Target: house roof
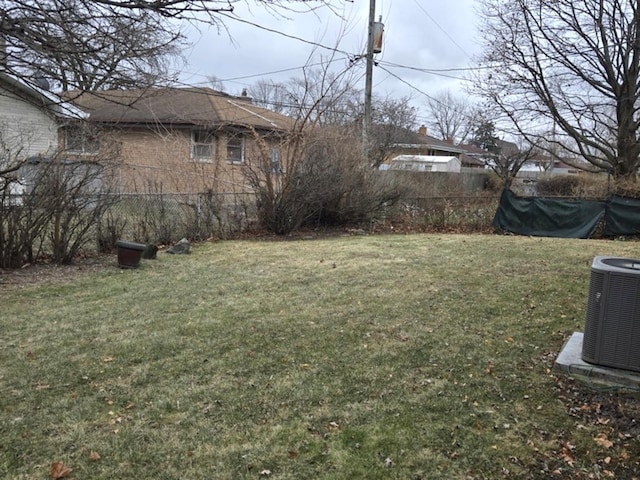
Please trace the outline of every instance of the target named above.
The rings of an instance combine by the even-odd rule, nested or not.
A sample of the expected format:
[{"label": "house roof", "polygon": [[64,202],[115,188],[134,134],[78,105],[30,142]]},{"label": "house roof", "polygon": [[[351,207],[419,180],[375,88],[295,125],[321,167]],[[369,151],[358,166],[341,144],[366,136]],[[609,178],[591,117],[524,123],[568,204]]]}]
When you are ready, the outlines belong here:
[{"label": "house roof", "polygon": [[466,155],[475,156],[494,156],[491,153],[479,146],[472,144],[462,144],[458,146],[464,150]]},{"label": "house roof", "polygon": [[9,91],[26,101],[31,103],[38,107],[46,108],[57,117],[82,119],[87,117],[87,113],[64,99],[60,96],[41,87],[34,82],[29,82],[0,71],[0,83],[4,85]]},{"label": "house roof", "polygon": [[405,148],[422,149],[426,148],[458,154],[464,153],[464,149],[461,148],[450,143],[436,138],[429,135],[415,132],[411,132],[411,137],[404,143],[399,143],[393,146],[400,148]]},{"label": "house roof", "polygon": [[293,126],[293,119],[255,105],[246,97],[237,97],[205,87],[190,87],[188,88],[158,88],[143,90],[122,90],[102,91],[98,93],[70,93],[70,98],[78,105],[89,112],[91,121],[113,124],[160,124],[215,127],[232,125],[272,130],[287,130]]},{"label": "house roof", "polygon": [[469,166],[484,167],[487,161],[495,156],[483,148],[472,144],[462,144],[458,146],[466,152],[463,154],[461,159],[463,164]]}]

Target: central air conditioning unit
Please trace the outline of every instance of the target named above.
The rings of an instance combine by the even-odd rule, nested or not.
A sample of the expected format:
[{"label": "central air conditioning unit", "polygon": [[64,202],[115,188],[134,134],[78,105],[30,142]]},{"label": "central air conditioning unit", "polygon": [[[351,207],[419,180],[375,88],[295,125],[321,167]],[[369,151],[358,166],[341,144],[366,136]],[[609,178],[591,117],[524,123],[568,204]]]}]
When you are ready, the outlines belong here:
[{"label": "central air conditioning unit", "polygon": [[635,371],[640,371],[640,260],[615,257],[596,256],[592,262],[585,329],[583,339],[582,360],[593,364]]}]

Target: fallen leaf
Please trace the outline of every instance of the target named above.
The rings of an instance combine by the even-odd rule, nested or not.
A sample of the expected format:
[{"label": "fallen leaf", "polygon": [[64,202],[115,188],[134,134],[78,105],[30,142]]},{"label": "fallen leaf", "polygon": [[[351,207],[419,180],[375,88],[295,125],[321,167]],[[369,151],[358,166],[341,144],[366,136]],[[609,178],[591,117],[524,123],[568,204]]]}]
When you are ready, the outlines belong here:
[{"label": "fallen leaf", "polygon": [[50,471],[50,475],[53,480],[65,478],[72,472],[72,469],[64,464],[63,462],[55,462],[51,464]]},{"label": "fallen leaf", "polygon": [[50,385],[48,384],[43,384],[37,383],[34,388],[38,391],[48,389],[50,388]]},{"label": "fallen leaf", "polygon": [[493,362],[488,362],[487,366],[485,370],[485,373],[490,375],[493,374],[494,369],[494,365]]},{"label": "fallen leaf", "polygon": [[92,450],[89,455],[89,459],[93,461],[99,460],[101,457],[98,453]]},{"label": "fallen leaf", "polygon": [[113,362],[115,360],[114,357],[109,356],[104,358],[103,357],[103,362],[106,363]]},{"label": "fallen leaf", "polygon": [[606,435],[602,434],[595,438],[594,437],[594,441],[599,445],[607,449],[611,448],[613,446],[613,442],[608,439]]},{"label": "fallen leaf", "polygon": [[268,476],[272,474],[272,473],[269,469],[265,469],[260,472],[261,477],[262,476]]},{"label": "fallen leaf", "polygon": [[568,443],[563,443],[562,446],[562,450],[560,455],[563,460],[570,466],[574,466],[576,459],[573,453],[574,446]]},{"label": "fallen leaf", "polygon": [[298,455],[297,451],[293,450],[290,450],[288,453],[288,457],[291,459],[295,459]]}]

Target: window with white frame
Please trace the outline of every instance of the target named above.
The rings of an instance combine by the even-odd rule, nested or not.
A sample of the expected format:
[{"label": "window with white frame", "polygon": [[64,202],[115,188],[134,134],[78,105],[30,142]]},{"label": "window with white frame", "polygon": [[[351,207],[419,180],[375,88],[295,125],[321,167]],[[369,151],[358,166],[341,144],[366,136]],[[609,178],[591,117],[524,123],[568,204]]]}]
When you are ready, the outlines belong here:
[{"label": "window with white frame", "polygon": [[244,137],[240,136],[232,136],[228,138],[227,145],[227,161],[231,163],[244,163],[245,159],[245,141]]},{"label": "window with white frame", "polygon": [[192,160],[203,161],[213,161],[215,150],[215,137],[212,131],[198,129],[191,130],[191,156]]},{"label": "window with white frame", "polygon": [[65,149],[71,153],[78,154],[96,154],[99,152],[100,148],[99,138],[95,129],[83,124],[78,124],[74,125],[69,125],[64,128]]}]

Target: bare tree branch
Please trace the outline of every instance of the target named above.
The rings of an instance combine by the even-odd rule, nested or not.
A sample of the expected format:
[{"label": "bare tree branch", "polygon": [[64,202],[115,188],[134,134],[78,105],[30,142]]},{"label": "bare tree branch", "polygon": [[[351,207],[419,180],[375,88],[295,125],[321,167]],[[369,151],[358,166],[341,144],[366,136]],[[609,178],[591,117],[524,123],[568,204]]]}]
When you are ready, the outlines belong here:
[{"label": "bare tree branch", "polygon": [[[184,22],[198,23],[224,27],[224,19],[220,16],[234,11],[234,6],[248,0],[6,0],[0,4],[0,50],[6,50],[3,57],[5,71],[23,79],[40,76],[48,79],[62,90],[88,90],[126,88],[169,82],[174,79],[176,70],[172,63],[178,60],[186,40],[180,28]],[[272,11],[295,11],[296,7],[308,11],[345,0],[250,0]]]},{"label": "bare tree branch", "polygon": [[[640,147],[638,110],[640,103],[640,11],[636,0],[587,0],[579,2],[568,0],[483,0],[485,50],[481,60],[486,73],[479,77],[475,91],[491,101],[503,118],[514,126],[515,132],[525,136],[534,145],[544,138],[558,150],[563,149],[566,154],[583,157],[597,170],[609,172],[616,178],[634,178],[639,164]],[[547,138],[550,131],[557,132],[552,139]]]},{"label": "bare tree branch", "polygon": [[443,140],[452,139],[457,143],[464,143],[467,138],[473,129],[473,105],[469,102],[461,98],[454,96],[448,89],[434,96],[428,98],[427,105],[431,113],[430,126]]}]

